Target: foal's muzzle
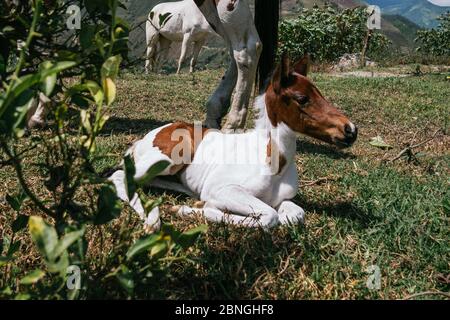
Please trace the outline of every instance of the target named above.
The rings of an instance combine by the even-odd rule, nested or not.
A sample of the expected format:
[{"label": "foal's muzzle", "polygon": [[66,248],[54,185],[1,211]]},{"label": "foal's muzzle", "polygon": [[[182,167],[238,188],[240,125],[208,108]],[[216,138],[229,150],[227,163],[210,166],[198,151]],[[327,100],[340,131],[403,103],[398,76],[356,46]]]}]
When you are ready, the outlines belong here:
[{"label": "foal's muzzle", "polygon": [[345,139],[342,141],[349,146],[350,146],[356,141],[358,134],[358,128],[352,123],[348,124],[346,124],[344,129],[345,133]]}]

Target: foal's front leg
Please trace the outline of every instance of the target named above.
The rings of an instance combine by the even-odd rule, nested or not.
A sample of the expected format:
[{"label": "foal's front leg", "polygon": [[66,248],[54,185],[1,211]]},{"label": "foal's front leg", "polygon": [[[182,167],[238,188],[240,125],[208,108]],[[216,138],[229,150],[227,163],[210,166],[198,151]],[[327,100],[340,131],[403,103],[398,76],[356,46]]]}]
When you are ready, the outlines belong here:
[{"label": "foal's front leg", "polygon": [[[222,188],[213,194],[205,204],[204,209],[193,209],[186,207],[182,207],[178,212],[185,215],[193,212],[198,213],[202,213],[208,220],[216,222],[222,222],[249,227],[260,227],[267,229],[275,226],[279,224],[278,214],[277,211],[262,201],[250,194],[244,188],[234,185]],[[225,211],[230,212],[230,214],[224,214]]]},{"label": "foal's front leg", "polygon": [[154,231],[159,229],[161,225],[160,217],[159,212],[159,208],[152,211],[146,216],[144,208],[139,197],[136,192],[131,200],[128,197],[125,184],[125,172],[122,170],[117,170],[108,180],[113,183],[116,189],[117,196],[122,200],[126,202],[131,206],[133,210],[137,212],[140,217],[144,222],[145,228],[151,230],[149,231]]},{"label": "foal's front leg", "polygon": [[278,212],[280,223],[284,225],[290,224],[294,224],[303,223],[305,214],[304,210],[300,207],[294,203],[290,201],[284,201],[279,205],[278,210]]}]

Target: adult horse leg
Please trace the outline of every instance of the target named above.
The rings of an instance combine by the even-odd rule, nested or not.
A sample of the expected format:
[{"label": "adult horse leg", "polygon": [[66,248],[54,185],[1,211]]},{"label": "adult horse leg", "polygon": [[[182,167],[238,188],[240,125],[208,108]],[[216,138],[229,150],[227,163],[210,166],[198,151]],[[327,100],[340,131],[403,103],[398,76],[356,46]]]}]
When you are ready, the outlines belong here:
[{"label": "adult horse leg", "polygon": [[206,104],[207,114],[205,122],[205,126],[209,128],[220,129],[221,127],[221,122],[223,118],[227,113],[231,103],[231,99],[232,93],[236,85],[238,74],[237,64],[232,51],[230,51],[230,58],[231,56],[230,64],[225,75],[222,79],[219,85],[213,94],[211,95]]},{"label": "adult horse leg", "polygon": [[249,102],[255,78],[259,59],[262,49],[262,45],[260,42],[258,36],[254,37],[249,37],[247,43],[235,42],[233,46],[233,54],[237,67],[237,79],[236,90],[226,123],[223,128],[224,131],[233,131],[237,129],[243,129],[245,125]]},{"label": "adult horse leg", "polygon": [[169,53],[170,47],[172,42],[166,38],[162,36],[160,36],[159,43],[159,47],[156,60],[157,70],[160,71],[164,62],[167,60],[167,57]]},{"label": "adult horse leg", "polygon": [[156,51],[160,36],[159,31],[148,21],[147,20],[146,29],[146,41],[147,47],[146,51],[145,72],[147,74],[154,69]]},{"label": "adult horse leg", "polygon": [[185,35],[184,33],[181,50],[181,54],[179,59],[178,64],[177,74],[179,74],[181,70],[182,64],[184,61],[186,57],[188,49],[191,43],[190,38],[191,38],[191,34],[190,33],[186,33]]},{"label": "adult horse leg", "polygon": [[194,69],[197,63],[198,57],[203,46],[205,42],[205,40],[200,40],[196,42],[195,43],[193,49],[193,55],[190,64],[190,73],[194,73]]},{"label": "adult horse leg", "polygon": [[34,101],[32,106],[27,115],[28,119],[27,120],[27,127],[30,129],[37,128],[41,128],[45,126],[45,121],[46,117],[49,112],[51,107],[51,100],[42,93],[39,93],[39,97]]}]

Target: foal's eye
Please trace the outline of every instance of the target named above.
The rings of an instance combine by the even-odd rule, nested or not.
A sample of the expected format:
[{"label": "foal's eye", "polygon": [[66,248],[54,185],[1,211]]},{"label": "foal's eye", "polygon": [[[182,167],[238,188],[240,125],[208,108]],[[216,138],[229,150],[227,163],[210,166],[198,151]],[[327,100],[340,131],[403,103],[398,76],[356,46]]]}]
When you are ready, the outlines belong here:
[{"label": "foal's eye", "polygon": [[309,101],[309,97],[307,96],[299,95],[295,97],[295,99],[300,105],[304,105],[308,103]]}]

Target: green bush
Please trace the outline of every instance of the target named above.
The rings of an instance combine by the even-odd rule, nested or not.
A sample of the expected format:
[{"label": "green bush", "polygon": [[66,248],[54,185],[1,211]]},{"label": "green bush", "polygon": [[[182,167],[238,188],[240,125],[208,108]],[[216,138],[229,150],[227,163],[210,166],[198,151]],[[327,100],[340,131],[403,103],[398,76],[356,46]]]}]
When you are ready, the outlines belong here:
[{"label": "green bush", "polygon": [[[332,62],[338,60],[344,53],[359,53],[362,51],[366,37],[368,33],[367,22],[369,15],[364,7],[342,10],[336,9],[331,6],[325,6],[322,8],[316,7],[309,9],[304,9],[297,18],[293,19],[285,20],[280,23],[280,52],[285,51],[296,57],[300,57],[307,53],[311,55],[314,60],[324,62]],[[369,57],[378,55],[387,50],[391,42],[383,35],[374,31],[370,39],[367,54]]]},{"label": "green bush", "polygon": [[437,19],[441,22],[437,28],[428,30],[419,30],[417,36],[416,40],[420,45],[417,50],[427,54],[437,56],[441,56],[450,57],[450,12],[448,12]]},{"label": "green bush", "polygon": [[[133,244],[131,232],[127,226],[114,231],[118,242],[100,267],[89,261],[88,230],[102,231],[101,227],[110,224],[121,215],[122,205],[117,196],[113,185],[95,171],[95,163],[103,158],[96,151],[96,140],[108,119],[110,109],[116,98],[116,81],[122,61],[127,59],[129,26],[116,15],[118,7],[127,8],[117,0],[49,1],[35,0],[14,2],[4,0],[0,7],[0,30],[1,48],[0,73],[2,81],[0,85],[0,170],[14,170],[20,187],[16,194],[6,196],[14,217],[12,225],[1,226],[0,253],[0,298],[27,299],[88,298],[99,290],[98,283],[102,282],[107,289],[111,281],[123,289],[121,297],[133,297],[135,288],[155,279],[152,271],[159,268],[160,259],[170,253],[177,257],[182,250],[192,245],[200,233],[206,230],[202,227],[183,233],[165,224],[160,232],[141,238]],[[26,132],[26,117],[40,94],[52,102],[46,130]],[[146,211],[151,212],[162,200],[147,200],[132,174],[127,174],[126,183],[129,193],[136,190],[144,202]],[[83,13],[79,30],[68,30],[66,24],[68,6],[77,4]],[[19,263],[30,253],[21,249],[29,245],[23,241],[32,241],[40,259],[32,265],[33,272]],[[81,270],[83,277],[79,286],[67,286],[73,269]],[[134,163],[126,157],[124,169],[127,173],[134,172]],[[149,175],[165,168],[168,163],[159,163],[149,169]],[[24,214],[25,206],[32,215]]]}]

